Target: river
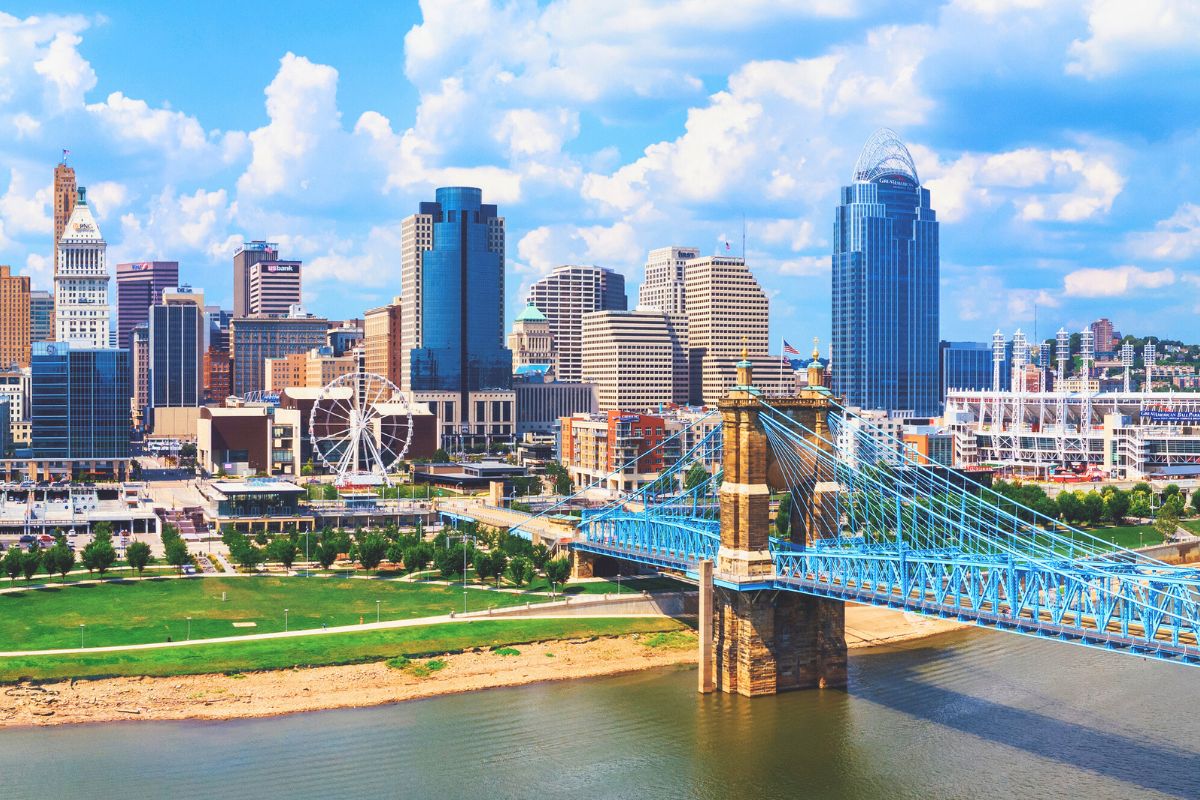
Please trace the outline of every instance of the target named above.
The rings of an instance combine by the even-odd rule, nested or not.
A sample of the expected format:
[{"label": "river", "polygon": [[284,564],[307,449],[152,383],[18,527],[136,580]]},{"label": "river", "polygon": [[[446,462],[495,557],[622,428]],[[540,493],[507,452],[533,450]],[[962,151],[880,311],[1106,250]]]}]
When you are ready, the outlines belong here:
[{"label": "river", "polygon": [[901,648],[852,654],[849,691],[799,692],[761,699],[695,694],[695,671],[682,669],[480,692],[376,708],[317,712],[278,718],[205,723],[143,722],[0,731],[0,796],[7,798],[254,798],[258,800],[349,797],[586,799],[597,798],[1071,798],[1200,797],[1200,670],[1004,634],[974,631],[947,635]]}]

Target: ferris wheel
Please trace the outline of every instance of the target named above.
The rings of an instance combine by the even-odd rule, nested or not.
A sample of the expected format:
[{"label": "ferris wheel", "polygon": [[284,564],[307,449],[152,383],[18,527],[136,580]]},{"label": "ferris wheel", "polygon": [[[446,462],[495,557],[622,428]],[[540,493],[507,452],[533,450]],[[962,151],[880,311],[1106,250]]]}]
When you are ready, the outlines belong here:
[{"label": "ferris wheel", "polygon": [[382,375],[360,372],[341,375],[322,388],[310,412],[310,438],[314,453],[328,470],[336,475],[338,486],[354,484],[389,484],[388,475],[408,452],[412,439],[413,422],[411,408],[398,388]]}]

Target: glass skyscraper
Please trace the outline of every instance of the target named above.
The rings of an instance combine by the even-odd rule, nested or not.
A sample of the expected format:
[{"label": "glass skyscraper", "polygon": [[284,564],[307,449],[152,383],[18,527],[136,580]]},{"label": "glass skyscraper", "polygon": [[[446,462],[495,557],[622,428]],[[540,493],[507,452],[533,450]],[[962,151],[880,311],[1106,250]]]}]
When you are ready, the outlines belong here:
[{"label": "glass skyscraper", "polygon": [[939,266],[938,226],[928,190],[921,186],[911,155],[895,133],[883,128],[869,139],[856,163],[853,184],[841,188],[841,202],[836,211],[832,265],[832,388],[848,405],[890,411],[911,411],[920,416],[937,414],[940,402],[939,369]]},{"label": "glass skyscraper", "polygon": [[[952,389],[965,390],[989,390],[993,388],[994,369],[992,345],[988,342],[950,341],[942,341],[940,345],[941,357],[941,398],[944,403],[947,392]],[[1011,361],[1011,343],[1009,343],[1000,370],[1000,390],[1008,390],[1010,383]]]},{"label": "glass skyscraper", "polygon": [[85,347],[65,342],[39,342],[33,344],[31,362],[31,412],[33,457],[40,460],[90,460],[125,459],[130,457],[130,350]]},{"label": "glass skyscraper", "polygon": [[468,187],[438,188],[435,203],[421,202],[419,215],[431,220],[432,246],[422,254],[420,282],[420,347],[410,350],[410,387],[417,391],[453,391],[465,393],[479,390],[511,388],[512,356],[504,344],[504,227],[495,205],[483,204],[481,189]]}]

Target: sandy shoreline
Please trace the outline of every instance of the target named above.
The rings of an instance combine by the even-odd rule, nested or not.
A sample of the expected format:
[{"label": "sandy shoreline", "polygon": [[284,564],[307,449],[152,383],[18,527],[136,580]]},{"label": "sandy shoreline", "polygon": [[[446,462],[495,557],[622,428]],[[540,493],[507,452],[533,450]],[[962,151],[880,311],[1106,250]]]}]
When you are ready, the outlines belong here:
[{"label": "sandy shoreline", "polygon": [[[271,716],[316,710],[371,706],[436,696],[549,681],[605,676],[649,669],[695,664],[695,635],[689,632],[671,644],[652,647],[653,634],[556,641],[517,646],[518,655],[501,655],[485,649],[440,657],[446,667],[421,677],[411,670],[389,667],[385,662],[247,673],[240,675],[208,674],[160,678],[136,677],[10,685],[0,688],[0,728],[130,720],[217,720]],[[854,649],[918,639],[965,627],[959,623],[924,618],[885,609],[849,605],[846,622],[848,647]]]}]

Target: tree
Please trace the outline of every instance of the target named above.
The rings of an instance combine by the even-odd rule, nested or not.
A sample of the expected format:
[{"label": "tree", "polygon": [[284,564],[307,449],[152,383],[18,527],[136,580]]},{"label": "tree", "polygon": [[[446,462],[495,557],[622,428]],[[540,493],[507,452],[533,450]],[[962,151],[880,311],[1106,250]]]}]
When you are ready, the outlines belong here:
[{"label": "tree", "polygon": [[432,455],[432,461],[435,463],[444,463],[450,461],[450,457],[446,450],[442,448],[437,448]]},{"label": "tree", "polygon": [[328,569],[335,563],[340,552],[335,541],[330,540],[326,540],[318,544],[314,555],[323,569]]},{"label": "tree", "polygon": [[1164,541],[1170,541],[1174,535],[1178,526],[1178,517],[1177,508],[1175,504],[1169,502],[1160,508],[1153,524],[1156,531],[1162,536]]},{"label": "tree", "polygon": [[533,546],[530,557],[534,567],[539,570],[543,569],[550,558],[550,552],[548,547],[544,544],[539,542]]},{"label": "tree", "polygon": [[423,569],[433,557],[432,549],[427,543],[421,542],[409,546],[404,549],[402,559],[405,570],[410,573]]},{"label": "tree", "polygon": [[1105,517],[1109,520],[1116,524],[1121,524],[1124,520],[1130,509],[1130,494],[1119,489],[1113,489],[1105,495]]},{"label": "tree", "polygon": [[280,562],[286,571],[290,571],[295,560],[298,550],[296,543],[288,536],[279,536],[272,540],[268,547],[267,554],[272,560]]},{"label": "tree", "polygon": [[1082,518],[1083,506],[1076,493],[1068,491],[1061,491],[1058,496],[1056,502],[1058,512],[1067,523],[1073,523],[1078,521]]},{"label": "tree", "polygon": [[500,584],[500,580],[507,568],[509,560],[507,555],[501,550],[496,550],[491,553],[490,564],[486,574],[492,576],[498,588]]},{"label": "tree", "polygon": [[107,523],[98,523],[93,527],[94,539],[82,550],[82,562],[89,572],[96,571],[103,578],[104,574],[117,561],[117,553],[111,542],[111,526],[105,527]]},{"label": "tree", "polygon": [[42,557],[42,554],[35,544],[28,552],[22,554],[21,561],[21,572],[23,577],[26,581],[30,581],[37,572],[40,566]]},{"label": "tree", "polygon": [[22,551],[19,546],[14,545],[8,549],[0,565],[5,573],[10,578],[10,582],[15,582],[15,579],[22,573]]},{"label": "tree", "polygon": [[533,576],[533,565],[529,558],[523,556],[519,556],[512,559],[508,567],[509,575],[515,586],[519,587],[529,581]]},{"label": "tree", "polygon": [[365,570],[377,569],[388,550],[388,542],[385,537],[377,533],[373,533],[362,537],[358,543],[358,558],[359,562]]},{"label": "tree", "polygon": [[545,466],[545,475],[551,479],[553,493],[560,495],[567,495],[571,494],[573,486],[569,473],[562,464],[556,461],[549,461]]},{"label": "tree", "polygon": [[684,485],[684,490],[688,491],[701,485],[707,481],[709,476],[707,471],[699,461],[694,461],[685,474]]},{"label": "tree", "polygon": [[301,472],[301,476],[312,476],[315,472],[315,465],[313,460],[311,457],[302,465]]},{"label": "tree", "polygon": [[1134,489],[1129,494],[1129,502],[1128,515],[1136,517],[1143,518],[1151,516],[1152,511],[1150,503],[1150,497],[1149,493]]},{"label": "tree", "polygon": [[139,541],[134,541],[127,546],[126,551],[126,559],[130,567],[138,572],[139,577],[142,575],[143,571],[152,559],[150,546],[147,543]]},{"label": "tree", "polygon": [[1104,515],[1105,505],[1104,500],[1098,492],[1091,491],[1084,496],[1082,504],[1082,515],[1089,525],[1097,525],[1102,519]]},{"label": "tree", "polygon": [[476,572],[477,579],[483,584],[487,577],[492,574],[492,570],[493,558],[495,554],[489,551],[477,550],[474,554],[472,562]]},{"label": "tree", "polygon": [[[264,550],[247,540],[243,545],[235,550],[231,549],[231,555],[238,564],[247,571],[254,571],[258,565],[262,564],[265,558]],[[173,560],[171,550],[168,546],[168,562],[175,566],[181,567],[186,561],[186,548],[183,553],[183,559],[177,563]]]},{"label": "tree", "polygon": [[65,541],[59,541],[47,550],[43,559],[43,564],[48,574],[57,572],[63,580],[76,563],[75,553],[66,545]]},{"label": "tree", "polygon": [[555,585],[565,585],[570,575],[570,560],[566,557],[560,557],[546,562],[545,569],[546,576],[551,585],[552,595],[555,591]]},{"label": "tree", "polygon": [[790,521],[792,502],[791,494],[787,493],[780,499],[775,519],[775,525],[777,536],[781,539],[788,539],[790,530]]},{"label": "tree", "polygon": [[1161,498],[1164,502],[1173,497],[1180,495],[1180,487],[1174,483],[1169,483],[1164,489],[1162,493]]},{"label": "tree", "polygon": [[1194,512],[1200,513],[1200,488],[1192,490],[1190,505]]},{"label": "tree", "polygon": [[455,544],[448,547],[435,549],[434,563],[444,579],[452,579],[463,574],[464,561],[472,561],[472,548],[466,547],[462,544]]}]

